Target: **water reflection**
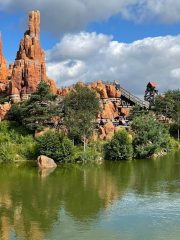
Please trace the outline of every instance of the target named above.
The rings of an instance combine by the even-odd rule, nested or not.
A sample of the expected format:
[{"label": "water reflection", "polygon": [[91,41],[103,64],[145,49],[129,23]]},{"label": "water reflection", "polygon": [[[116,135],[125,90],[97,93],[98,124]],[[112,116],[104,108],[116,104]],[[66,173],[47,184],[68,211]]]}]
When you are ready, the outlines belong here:
[{"label": "water reflection", "polygon": [[[137,214],[134,206],[141,205],[141,211],[147,214],[147,210],[154,212],[152,203],[155,202],[161,206],[161,200],[165,197],[173,201],[174,194],[180,194],[180,170],[179,151],[174,152],[176,153],[154,160],[143,160],[128,162],[107,162],[101,165],[96,164],[84,165],[60,165],[55,169],[45,169],[39,170],[30,163],[0,164],[0,239],[4,240],[11,239],[47,239],[48,234],[52,234],[54,226],[61,230],[70,229],[73,237],[78,228],[81,232],[89,231],[96,223],[96,229],[99,224],[104,224],[103,219],[111,216],[111,222],[124,220],[123,216],[129,216],[133,214]],[[54,231],[55,235],[51,235],[51,238],[56,239],[56,231]],[[157,214],[161,214],[161,207],[159,207]],[[122,215],[122,219],[118,219],[118,214]],[[73,224],[77,224],[76,228]]]}]

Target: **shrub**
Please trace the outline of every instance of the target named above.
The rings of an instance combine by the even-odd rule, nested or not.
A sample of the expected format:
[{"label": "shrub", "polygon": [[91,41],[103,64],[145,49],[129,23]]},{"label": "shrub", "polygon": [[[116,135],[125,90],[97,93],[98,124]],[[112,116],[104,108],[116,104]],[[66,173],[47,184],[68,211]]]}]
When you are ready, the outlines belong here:
[{"label": "shrub", "polygon": [[124,129],[115,133],[111,140],[106,144],[105,145],[105,159],[110,160],[127,160],[131,159],[133,154],[133,150],[131,140],[128,133],[125,129]]},{"label": "shrub", "polygon": [[32,160],[37,158],[39,154],[39,150],[38,144],[34,139],[32,134],[29,134],[29,132],[24,126],[20,126],[17,122],[13,122],[4,121],[0,123],[0,160],[6,161],[19,160],[19,159],[24,160]]},{"label": "shrub", "polygon": [[74,150],[72,142],[66,137],[59,133],[55,133],[51,131],[48,131],[37,139],[37,140],[39,144],[39,148],[40,154],[44,155],[53,159],[56,161],[64,161],[66,162],[71,161],[73,160]]},{"label": "shrub", "polygon": [[8,100],[4,99],[0,99],[0,104],[5,104],[3,103],[8,102]]},{"label": "shrub", "polygon": [[163,149],[171,150],[172,149],[172,145],[170,139],[168,126],[157,121],[155,121],[154,117],[150,115],[143,115],[145,116],[136,117],[133,121],[132,125],[131,126],[132,129],[135,133],[136,134],[133,140],[134,156],[134,157],[139,158],[144,158],[152,156],[154,153],[158,153],[159,152]]}]

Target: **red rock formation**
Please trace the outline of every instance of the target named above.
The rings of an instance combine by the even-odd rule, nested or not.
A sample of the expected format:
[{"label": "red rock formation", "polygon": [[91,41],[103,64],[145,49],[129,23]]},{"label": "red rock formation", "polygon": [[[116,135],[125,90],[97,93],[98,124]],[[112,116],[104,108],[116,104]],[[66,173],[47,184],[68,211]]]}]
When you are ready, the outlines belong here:
[{"label": "red rock formation", "polygon": [[7,62],[3,55],[2,48],[1,33],[0,31],[0,83],[4,83],[4,84],[6,83],[7,75]]},{"label": "red rock formation", "polygon": [[122,116],[126,117],[130,115],[130,108],[122,108],[121,111],[121,116]]},{"label": "red rock formation", "polygon": [[112,122],[107,122],[109,123],[105,124],[104,128],[105,132],[107,135],[111,133],[114,134],[114,126]]},{"label": "red rock formation", "polygon": [[110,102],[106,103],[103,107],[103,110],[101,116],[102,119],[113,119],[113,118],[118,116],[119,115],[118,111],[118,107],[117,109],[112,102]]},{"label": "red rock formation", "polygon": [[13,66],[15,64],[11,63],[9,65],[9,69],[7,71],[7,76],[9,79],[10,80],[12,76]]},{"label": "red rock formation", "polygon": [[9,69],[12,69],[12,76],[10,88],[8,88],[7,95],[14,95],[14,89],[17,89],[19,93],[19,97],[22,99],[26,99],[30,93],[36,90],[38,83],[42,80],[46,81],[50,86],[52,92],[56,94],[57,90],[55,84],[53,80],[47,78],[46,74],[46,70],[44,52],[41,48],[40,41],[40,26],[39,28],[40,20],[40,11],[34,12],[34,11],[29,13],[29,30],[26,31],[24,35],[24,39],[22,39],[20,43],[19,50],[16,57],[13,68],[13,70],[11,65]]},{"label": "red rock formation", "polygon": [[42,155],[38,157],[37,162],[37,166],[41,168],[53,168],[57,167],[57,166],[53,159],[49,158],[45,156]]},{"label": "red rock formation", "polygon": [[0,120],[6,120],[7,118],[7,113],[9,110],[11,106],[11,104],[9,103],[5,103],[1,105],[0,106]]},{"label": "red rock formation", "polygon": [[98,131],[99,133],[99,138],[103,140],[105,137],[106,136],[105,131],[103,127],[99,127]]}]

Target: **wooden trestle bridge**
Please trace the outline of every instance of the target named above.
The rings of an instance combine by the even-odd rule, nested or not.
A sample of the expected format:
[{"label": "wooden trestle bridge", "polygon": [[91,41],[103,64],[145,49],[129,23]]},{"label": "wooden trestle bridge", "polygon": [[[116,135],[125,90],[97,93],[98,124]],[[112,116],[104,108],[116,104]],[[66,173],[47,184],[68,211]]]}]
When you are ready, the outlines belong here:
[{"label": "wooden trestle bridge", "polygon": [[[115,101],[119,103],[118,109],[119,108],[130,108],[136,105],[137,105],[143,109],[148,110],[150,107],[150,103],[148,101],[142,100],[125,89],[119,84],[115,84],[114,82],[106,81],[101,81],[103,84],[115,86],[114,87],[121,92],[121,97],[119,98],[109,98],[109,101]],[[86,82],[85,85],[90,85],[94,82]],[[73,85],[68,88],[73,87],[76,85]],[[68,87],[63,86],[62,89]]]}]

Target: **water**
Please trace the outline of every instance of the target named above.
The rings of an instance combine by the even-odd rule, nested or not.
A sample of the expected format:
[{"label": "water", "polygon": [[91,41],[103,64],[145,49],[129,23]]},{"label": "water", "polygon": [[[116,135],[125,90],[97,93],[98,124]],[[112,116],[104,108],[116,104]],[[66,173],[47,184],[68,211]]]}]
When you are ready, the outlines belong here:
[{"label": "water", "polygon": [[38,170],[32,162],[26,163],[0,164],[0,239],[5,240],[47,240],[51,239],[74,240],[97,240],[101,239],[108,240],[159,240],[169,239],[174,240],[179,239],[180,235],[180,149],[166,156],[157,159],[139,160],[128,162],[106,162],[100,165],[96,164],[91,164],[81,165],[77,164],[71,165],[60,165],[54,170]]}]

